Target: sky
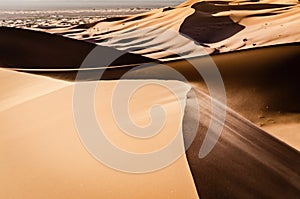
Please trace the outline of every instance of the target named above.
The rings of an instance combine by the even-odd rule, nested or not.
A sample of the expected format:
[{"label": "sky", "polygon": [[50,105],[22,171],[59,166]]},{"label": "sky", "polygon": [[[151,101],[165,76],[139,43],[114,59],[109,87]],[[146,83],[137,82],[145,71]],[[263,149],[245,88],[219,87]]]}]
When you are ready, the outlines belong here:
[{"label": "sky", "polygon": [[135,0],[137,1],[131,0],[0,0],[0,9],[27,9],[50,8],[87,8],[98,7],[96,8],[105,7],[146,7],[173,6],[185,1],[186,0]]}]

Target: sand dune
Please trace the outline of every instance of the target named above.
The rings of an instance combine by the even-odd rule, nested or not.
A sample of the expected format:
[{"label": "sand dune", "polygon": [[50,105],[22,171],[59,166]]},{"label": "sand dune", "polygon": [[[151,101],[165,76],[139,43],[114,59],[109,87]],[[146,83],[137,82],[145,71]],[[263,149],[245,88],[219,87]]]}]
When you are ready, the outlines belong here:
[{"label": "sand dune", "polygon": [[[300,194],[300,143],[299,68],[300,60],[299,3],[295,1],[206,1],[190,0],[174,8],[165,8],[127,17],[104,19],[96,23],[38,31],[0,27],[0,65],[7,69],[1,69],[0,122],[1,129],[0,146],[2,153],[0,168],[2,190],[0,197],[7,198],[87,198],[269,198],[297,198]],[[103,124],[107,137],[122,148],[132,152],[148,152],[162,146],[180,129],[181,142],[177,145],[180,150],[192,140],[192,144],[186,153],[171,165],[161,170],[141,175],[122,173],[104,166],[91,156],[81,143],[74,120],[73,96],[76,83],[91,84],[100,83],[95,96],[95,113],[98,123]],[[168,116],[161,135],[154,136],[155,140],[133,140],[116,125],[111,108],[111,100],[115,86],[119,83],[129,86],[144,83],[168,85],[174,89],[179,98],[174,98],[174,93],[153,85],[137,92],[128,109],[136,125],[144,127],[152,121],[147,112],[152,104],[160,104],[167,110]],[[211,112],[211,100],[204,79],[190,63],[203,68],[214,62],[223,78],[227,96],[227,104],[218,103],[215,108],[219,111],[227,111],[224,128],[215,148],[203,159],[198,157],[210,120],[218,121],[220,115],[214,116]],[[88,54],[97,48],[101,50],[97,62],[80,68]],[[191,122],[199,125],[195,140],[191,136]],[[111,54],[122,55],[110,63],[107,57]],[[166,67],[177,70],[182,76],[175,76]],[[197,106],[191,102],[196,99],[200,102]],[[100,80],[98,73],[105,71]],[[193,90],[197,96],[190,95]]]},{"label": "sand dune", "polygon": [[[295,148],[300,150],[298,135],[299,129],[298,125],[300,117],[299,111],[300,111],[299,103],[300,97],[298,93],[299,87],[299,79],[297,75],[299,71],[298,66],[300,62],[299,57],[299,44],[292,45],[283,45],[271,47],[240,51],[227,54],[215,55],[211,57],[201,57],[192,59],[197,66],[207,65],[212,59],[221,73],[225,86],[228,106],[260,127],[282,140],[290,144]],[[196,88],[208,93],[206,86],[201,77],[190,63],[186,60],[172,62],[166,62],[162,65],[154,63],[149,63],[138,70],[130,71],[138,65],[107,68],[101,78],[104,80],[119,79],[125,74],[127,79],[161,79],[165,80],[172,79],[180,80],[167,70],[164,70],[164,65],[177,70]],[[77,68],[71,71],[59,69],[52,71],[39,70],[28,71],[34,73],[48,76],[60,79],[74,81],[77,75]],[[99,69],[93,69],[80,72],[85,74],[83,80],[98,80],[98,71],[105,70],[100,67]],[[27,71],[24,69],[19,69],[19,71]],[[280,130],[276,130],[278,126]]]},{"label": "sand dune", "polygon": [[[36,92],[30,88],[40,84],[49,89],[52,84],[64,88],[56,89],[39,97],[25,100],[26,96],[18,95],[20,98],[15,98],[16,94],[11,93],[13,98],[5,97],[14,106],[0,112],[0,119],[1,133],[0,137],[1,159],[0,170],[1,178],[0,183],[2,187],[0,194],[0,198],[114,198],[181,198],[185,197],[194,198],[198,197],[185,155],[178,159],[175,163],[164,169],[143,175],[123,173],[107,167],[100,163],[89,154],[80,141],[75,126],[73,118],[72,100],[74,85],[43,77],[39,78],[34,75],[29,75],[22,73],[1,70],[1,75],[25,80],[31,77],[32,81],[22,86],[25,92],[31,89],[29,95]],[[167,89],[156,87],[148,87],[142,92],[135,94],[135,102],[139,109],[134,108],[132,117],[137,119],[139,125],[148,124],[148,118],[144,111],[148,110],[148,103],[159,103],[164,106],[168,113],[177,117],[168,117],[168,123],[160,136],[153,140],[141,143],[136,140],[124,135],[112,122],[110,115],[109,105],[113,89],[117,83],[112,81],[103,83],[96,93],[96,99],[102,99],[97,112],[100,124],[110,132],[108,135],[113,142],[128,150],[137,152],[154,150],[161,147],[172,138],[176,125],[181,125],[183,114],[177,102]],[[180,82],[174,82],[156,81],[162,85],[168,85],[176,90],[181,102],[185,102],[186,92],[190,89]],[[17,88],[1,88],[1,95],[12,90],[18,93]],[[155,94],[145,104],[144,92]],[[7,78],[1,80],[3,84],[14,84]],[[6,106],[7,101],[0,101],[0,106]],[[139,83],[149,83],[149,81],[135,81]],[[127,84],[135,84],[134,81]],[[124,139],[128,142],[119,141]]]},{"label": "sand dune", "polygon": [[[218,109],[227,109],[227,115],[224,129],[217,145],[205,159],[198,159],[198,153],[210,120],[210,100],[204,92],[207,92],[205,84],[199,75],[193,72],[193,68],[186,60],[164,63],[166,65],[179,71],[189,80],[201,102],[199,107],[200,113],[195,113],[194,105],[187,104],[183,125],[183,136],[185,140],[190,140],[189,126],[191,122],[195,120],[195,114],[201,116],[200,127],[196,138],[191,147],[187,152],[188,160],[200,198],[239,198],[246,195],[250,198],[258,197],[277,198],[284,194],[292,198],[299,195],[300,185],[300,176],[298,172],[300,158],[299,152],[294,149],[300,150],[298,135],[299,113],[298,106],[299,98],[298,94],[299,86],[297,75],[299,59],[298,55],[299,45],[295,44],[249,50],[212,56],[222,75],[226,87],[228,106],[234,109],[238,114],[222,105]],[[166,71],[162,70],[162,65],[153,64],[129,73],[125,78],[132,79],[173,79],[172,75]],[[107,70],[103,78],[119,79],[125,72],[117,68],[112,68]],[[111,138],[123,147],[128,147],[132,150],[140,150],[142,146],[132,147],[131,142],[120,142],[120,138]],[[68,77],[68,72],[57,71],[54,75],[46,71],[43,75],[59,78]],[[11,121],[7,114],[12,116],[17,113],[19,109],[15,108],[9,111],[2,112],[5,121]],[[197,64],[202,65],[208,62],[209,57],[193,58]],[[259,126],[263,121],[267,122],[260,126],[274,136],[278,137],[282,142],[264,132]],[[42,104],[48,104],[50,97],[46,94]],[[49,121],[48,125],[52,126],[53,122]],[[273,57],[277,53],[282,55]],[[102,110],[97,117],[101,117]],[[99,99],[106,98],[100,95]],[[269,189],[276,190],[270,193]],[[65,93],[62,89],[58,92]],[[22,105],[25,109],[28,105]],[[190,95],[188,102],[192,99]],[[258,125],[252,124],[250,120]],[[163,100],[162,95],[159,99]],[[243,116],[249,119],[244,119]]]},{"label": "sand dune", "polygon": [[61,29],[45,30],[52,33],[62,34],[67,37],[84,40],[104,46],[107,46],[122,50],[126,50],[152,58],[164,61],[177,59],[180,57],[187,58],[201,55],[202,54],[213,54],[278,44],[289,43],[300,41],[299,35],[299,29],[300,23],[298,15],[299,5],[298,1],[259,1],[259,3],[250,1],[205,1],[193,0],[182,4],[172,9],[159,9],[110,22],[105,20],[93,25],[92,27],[73,27]]}]

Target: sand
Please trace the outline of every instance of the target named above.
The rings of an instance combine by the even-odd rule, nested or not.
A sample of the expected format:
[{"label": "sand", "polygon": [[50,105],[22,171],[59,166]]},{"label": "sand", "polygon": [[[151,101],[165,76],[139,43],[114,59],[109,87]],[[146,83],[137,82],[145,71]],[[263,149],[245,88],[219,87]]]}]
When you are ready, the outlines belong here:
[{"label": "sand", "polygon": [[[201,198],[213,198],[217,197],[228,198],[239,198],[246,195],[250,197],[271,197],[275,198],[285,194],[293,198],[299,194],[299,175],[298,170],[299,160],[299,130],[298,97],[297,93],[298,87],[297,68],[299,61],[297,54],[299,45],[286,45],[280,46],[243,51],[209,57],[194,58],[193,63],[200,65],[207,63],[209,58],[214,60],[222,75],[227,93],[227,106],[221,106],[217,109],[227,109],[227,115],[224,128],[216,146],[210,154],[203,159],[199,159],[198,154],[211,117],[209,98],[206,94],[207,90],[204,82],[187,61],[170,62],[163,64],[179,71],[187,78],[200,99],[199,112],[195,112],[195,104],[188,103],[193,97],[189,97],[183,123],[183,141],[191,140],[190,125],[200,114],[199,129],[196,138],[187,152],[188,162],[183,158],[186,171],[182,171],[183,165],[178,166],[175,177],[181,174],[191,183],[186,185],[194,191],[195,186]],[[22,104],[3,112],[3,123],[7,129],[16,129],[11,132],[19,132],[20,126],[23,133],[28,128],[29,133],[33,127],[43,133],[48,125],[52,136],[55,128],[70,124],[58,132],[76,133],[71,120],[72,109],[71,105],[72,85],[66,85],[67,87],[34,100]],[[147,125],[150,121],[145,107],[149,107],[149,102],[169,103],[169,92],[162,94],[158,92],[158,88],[148,88],[143,92],[136,92],[142,97],[133,99],[135,105],[130,107],[130,111],[137,114],[133,119],[139,126]],[[168,136],[159,136],[154,142],[136,142],[123,135],[108,134],[108,137],[120,146],[130,151],[140,151],[147,152],[157,146],[163,146]],[[127,74],[126,78],[131,79],[139,78],[144,79],[176,79],[168,71],[162,70],[161,65],[154,64]],[[97,115],[107,132],[117,132],[118,128],[113,125],[110,106],[100,103],[96,107]],[[5,71],[4,75],[9,74],[17,79],[22,76],[32,79],[40,79],[46,82],[57,82],[63,86],[64,81],[51,79],[44,77],[9,71]],[[96,96],[96,101],[103,102],[103,99],[109,99],[114,86],[113,82],[105,82],[104,87],[105,91]],[[172,133],[180,121],[176,112],[176,106],[170,106],[172,123],[170,127]],[[120,78],[123,73],[121,68],[112,68],[105,73],[104,78]],[[49,112],[41,112],[32,107],[49,105],[49,103],[59,107]],[[38,128],[31,125],[36,116],[42,118],[42,126]],[[25,114],[17,126],[13,125],[19,112]],[[41,155],[51,155],[53,150],[50,146],[45,148]],[[42,75],[63,79],[69,74],[67,73],[62,76],[52,76],[51,72]],[[66,111],[69,115],[58,115],[54,113],[63,111],[65,106],[70,108]],[[190,165],[195,185],[193,185],[189,171],[188,165]],[[65,142],[69,143],[69,137],[59,143],[65,147]],[[32,144],[39,143],[41,140],[27,140]],[[281,56],[275,59],[273,55],[280,52]],[[59,164],[54,168],[58,169],[66,166]],[[185,95],[178,86],[184,83],[179,83],[177,87],[181,94]],[[64,147],[60,150],[69,153]],[[83,157],[75,156],[77,161]],[[275,191],[269,192],[270,186]],[[64,164],[71,166],[70,161]],[[106,173],[111,173],[106,170],[100,170]],[[40,155],[35,161],[40,161]],[[100,116],[104,112],[106,117]],[[24,121],[24,117],[31,121]],[[271,87],[277,84],[282,86]],[[286,69],[289,73],[283,73]],[[289,103],[281,103],[287,100]],[[148,89],[153,91],[148,93]],[[86,151],[87,156],[91,158]],[[69,102],[65,100],[69,98]]]},{"label": "sand", "polygon": [[[199,104],[200,116],[200,127],[193,143],[187,152],[188,159],[199,193],[200,198],[280,198],[284,195],[290,198],[297,198],[299,194],[300,184],[299,166],[300,162],[299,152],[291,148],[287,145],[271,136],[240,115],[236,113],[232,110],[218,104],[213,106],[218,110],[218,114],[213,116],[211,110],[211,99],[206,95],[196,90],[196,97],[202,102]],[[222,133],[217,143],[211,152],[201,160],[198,154],[200,150],[201,143],[203,143],[206,136],[213,141],[218,129],[212,129],[212,134],[207,134],[211,119],[218,123],[223,109],[227,109],[227,115]],[[190,130],[189,125],[199,117],[199,113],[195,110],[192,101],[195,96],[189,95],[184,123],[184,135],[185,139],[189,139]],[[297,135],[288,135],[295,138]]]},{"label": "sand", "polygon": [[165,9],[157,9],[144,13],[135,15],[122,19],[110,21],[101,21],[89,27],[79,27],[73,26],[61,29],[45,30],[47,32],[61,34],[67,37],[83,40],[105,46],[113,47],[120,50],[125,50],[152,58],[167,61],[198,56],[205,54],[215,54],[280,44],[296,42],[300,40],[299,35],[299,28],[300,24],[298,11],[299,9],[299,4],[297,0],[285,1],[271,1],[265,0],[257,2],[245,1],[207,1],[191,0],[173,8]]},{"label": "sand", "polygon": [[[106,198],[181,198],[185,197],[194,198],[198,197],[186,158],[184,154],[173,164],[161,170],[145,174],[133,174],[123,173],[107,167],[100,163],[89,154],[82,144],[75,128],[72,109],[73,85],[44,77],[39,77],[22,73],[1,70],[1,76],[7,76],[2,82],[7,85],[14,85],[16,77],[19,81],[27,79],[27,83],[20,88],[24,93],[25,97],[21,95],[16,99],[14,94],[11,98],[4,96],[12,106],[0,112],[1,130],[1,164],[0,168],[1,178],[0,183],[2,187],[0,194],[2,198]],[[123,135],[121,131],[114,125],[110,115],[111,110],[109,108],[111,88],[115,86],[118,82],[111,81],[101,84],[96,93],[96,100],[101,99],[100,107],[97,108],[97,118],[104,118],[98,121],[114,135],[109,137],[114,143],[130,151],[140,152],[151,151],[161,148],[174,134],[174,128],[182,123],[182,111],[172,93],[150,81],[142,81],[151,85],[138,91],[132,100],[138,105],[139,109],[134,106],[131,112],[133,118],[137,118],[137,124],[144,125],[150,122],[146,112],[150,103],[161,103],[168,113],[175,117],[168,117],[167,123],[160,135],[151,141],[141,143],[134,139],[130,142],[131,138]],[[168,85],[172,88],[177,88],[177,93],[182,103],[184,103],[186,92],[190,89],[179,82],[171,82],[159,81],[161,85]],[[27,97],[35,93],[39,93],[40,88],[35,86],[38,84],[51,90],[39,96]],[[1,96],[9,91],[17,92],[16,88],[7,87],[1,87]],[[142,98],[145,92],[153,94],[154,90],[156,94],[146,100]],[[7,101],[1,100],[1,107],[7,106]]]},{"label": "sand", "polygon": [[[174,8],[163,8],[131,16],[102,19],[94,23],[35,31],[4,27],[0,27],[0,64],[3,68],[0,72],[1,83],[0,90],[0,146],[2,153],[0,168],[2,191],[0,196],[6,198],[58,198],[159,198],[281,198],[296,198],[300,195],[299,153],[300,149],[299,64],[299,3],[295,1],[207,1],[190,0]],[[131,152],[147,153],[163,146],[180,130],[180,142],[176,146],[181,150],[189,141],[193,141],[186,153],[170,166],[148,174],[130,174],[117,171],[99,163],[82,144],[74,122],[73,97],[77,72],[82,74],[76,83],[90,84],[99,83],[95,97],[95,114],[98,122],[107,133],[107,137],[121,148]],[[114,89],[117,83],[125,83],[121,93],[128,93],[126,89],[142,83],[153,83],[135,92],[128,107],[132,122],[121,119],[127,125],[132,123],[145,128],[152,120],[160,124],[161,117],[150,117],[149,106],[160,103],[166,109],[167,117],[161,132],[150,140],[137,140],[127,135],[115,124],[110,101]],[[219,111],[227,111],[224,127],[215,148],[202,159],[198,157],[210,120],[219,121],[221,115],[211,116],[211,99],[203,78],[190,63],[205,67],[214,62],[222,77],[226,91],[227,104],[218,103],[215,108]],[[96,47],[102,50],[98,61],[79,69],[86,57]],[[192,122],[199,125],[195,140],[191,136]],[[164,89],[161,85],[170,85],[180,97],[176,99],[173,93]],[[178,71],[188,82],[166,70],[165,66]],[[123,54],[111,63],[107,61],[108,54]],[[86,111],[85,107],[81,111],[87,122],[93,121],[92,117],[85,117]],[[117,97],[120,110],[125,97]],[[98,73],[105,70],[100,82]],[[199,105],[190,102],[199,98]],[[123,161],[126,166],[133,161]],[[190,90],[198,95],[191,96]],[[134,68],[145,63],[140,69]],[[216,134],[217,129],[211,131]]]},{"label": "sand", "polygon": [[[0,44],[2,47],[0,50],[0,64],[6,67],[13,68],[45,70],[46,69],[72,69],[80,67],[83,61],[87,56],[96,46],[95,44],[83,42],[72,39],[37,31],[27,30],[14,28],[0,27]],[[127,52],[123,52],[120,57],[112,61],[111,65],[124,65],[148,62],[152,61],[152,59],[133,54]],[[99,47],[97,48],[101,48],[103,54],[108,53],[117,54],[121,51],[108,47]],[[103,66],[100,62],[97,67]]]}]

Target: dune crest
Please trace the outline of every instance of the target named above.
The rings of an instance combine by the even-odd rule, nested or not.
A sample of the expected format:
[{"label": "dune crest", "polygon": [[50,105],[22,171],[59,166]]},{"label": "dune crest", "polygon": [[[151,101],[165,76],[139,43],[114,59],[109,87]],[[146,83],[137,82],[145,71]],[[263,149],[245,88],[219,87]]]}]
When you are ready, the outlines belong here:
[{"label": "dune crest", "polygon": [[64,81],[58,80],[53,80],[49,81],[50,78],[35,76],[29,74],[12,71],[1,69],[0,72],[0,80],[6,83],[0,84],[0,94],[1,92],[0,101],[0,112],[1,112],[14,107],[18,105],[34,99],[63,88],[71,84],[72,83]]}]

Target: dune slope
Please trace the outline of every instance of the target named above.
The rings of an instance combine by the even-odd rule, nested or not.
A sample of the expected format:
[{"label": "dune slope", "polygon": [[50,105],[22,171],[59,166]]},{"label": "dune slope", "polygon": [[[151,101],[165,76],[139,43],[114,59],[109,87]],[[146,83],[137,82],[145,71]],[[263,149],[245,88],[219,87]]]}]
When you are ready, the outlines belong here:
[{"label": "dune slope", "polygon": [[[8,109],[0,111],[0,124],[1,128],[0,141],[1,156],[0,163],[0,184],[2,188],[0,192],[0,198],[22,198],[26,199],[41,198],[121,198],[198,198],[198,196],[185,155],[184,153],[179,159],[169,166],[158,171],[144,174],[132,174],[121,172],[105,166],[98,161],[86,150],[79,137],[74,121],[72,101],[73,97],[74,85],[66,82],[62,83],[56,80],[23,73],[1,70],[1,76],[11,76],[12,78],[1,79],[2,84],[11,84],[11,87],[1,87],[1,95],[7,92],[14,96],[5,98],[15,105]],[[113,90],[118,81],[102,82],[101,87],[97,88],[95,101],[102,101],[97,104],[96,112],[98,121],[107,130],[110,140],[118,146],[132,152],[149,152],[158,149],[166,143],[177,133],[176,129],[182,125],[183,110],[178,105],[185,102],[186,92],[190,89],[180,82],[155,81],[162,85],[167,85],[176,90],[179,97],[179,102],[170,91],[156,86],[154,81],[131,81],[125,84],[149,83],[154,85],[136,93],[134,100],[139,109],[133,107],[131,115],[139,125],[149,124],[148,114],[143,114],[150,108],[148,105],[159,103],[166,109],[168,116],[166,125],[159,136],[149,141],[141,141],[125,135],[114,123],[111,115],[110,102]],[[38,84],[44,85],[45,91],[55,84],[58,88],[37,97],[27,98],[31,94],[40,89],[32,90],[32,88]],[[20,84],[14,84],[13,78],[21,80],[26,80],[26,84],[21,87],[27,95],[18,94],[19,98],[15,98],[17,90]],[[146,100],[143,97],[146,93],[156,93]],[[0,107],[6,106],[7,101],[0,100]],[[179,148],[183,146],[183,138],[178,146]],[[27,80],[30,75],[32,82]],[[30,92],[26,93],[29,88]]]},{"label": "dune slope", "polygon": [[[75,40],[56,35],[36,31],[19,29],[15,28],[0,27],[0,64],[2,67],[36,69],[71,69],[80,67],[82,63],[87,56],[96,46],[95,44]],[[152,61],[152,59],[125,52],[117,59],[112,61],[111,65],[121,65],[143,63]],[[102,49],[104,55],[107,53],[117,53],[121,52],[113,48],[97,46]],[[97,67],[104,66],[100,59]]]},{"label": "dune slope", "polygon": [[[166,62],[161,64],[151,63],[145,65],[135,70],[136,65],[113,68],[101,68],[84,71],[80,70],[82,74],[78,80],[99,80],[99,71],[105,71],[100,79],[105,80],[119,79],[125,74],[125,79],[161,79],[165,80],[172,79],[183,81],[164,67],[174,69],[184,76],[194,88],[202,91],[207,92],[206,84],[194,67],[206,66],[208,64],[215,63],[221,74],[224,82],[227,98],[227,105],[234,110],[268,132],[297,149],[300,150],[299,139],[299,133],[300,110],[299,103],[300,97],[298,92],[300,83],[298,78],[299,70],[298,66],[300,62],[299,57],[299,44],[284,45],[246,50],[207,57],[202,57],[172,62]],[[34,70],[30,72],[62,79],[74,81],[78,72],[78,68],[71,71],[63,71],[61,69],[52,71]],[[23,68],[17,70],[26,71]],[[191,66],[191,62],[196,66]]]}]

